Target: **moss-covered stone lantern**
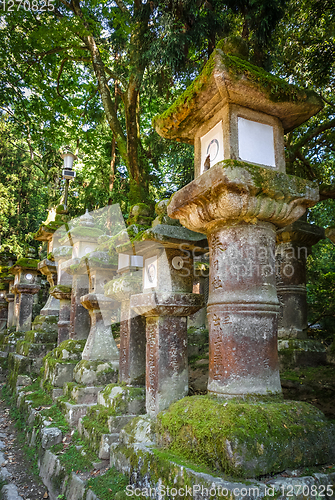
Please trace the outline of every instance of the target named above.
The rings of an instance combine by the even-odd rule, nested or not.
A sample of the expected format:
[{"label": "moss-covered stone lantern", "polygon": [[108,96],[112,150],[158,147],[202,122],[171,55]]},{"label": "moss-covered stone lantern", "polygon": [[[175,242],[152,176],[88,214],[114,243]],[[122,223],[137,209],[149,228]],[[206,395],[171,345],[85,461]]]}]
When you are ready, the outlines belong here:
[{"label": "moss-covered stone lantern", "polygon": [[[35,240],[45,242],[47,246],[47,257],[38,263],[38,269],[44,276],[45,274],[51,289],[57,284],[57,265],[53,254],[53,250],[58,247],[58,241],[62,233],[56,231],[68,221],[69,217],[65,211],[63,205],[59,205],[55,208],[51,208],[48,212],[48,216],[45,222],[42,223],[34,237]],[[59,299],[57,299],[52,295],[50,293],[45,305],[39,313],[43,316],[59,316],[59,310],[60,306]]]},{"label": "moss-covered stone lantern", "polygon": [[27,257],[19,259],[10,269],[10,272],[15,275],[13,289],[15,293],[15,305],[16,331],[27,331],[31,330],[33,302],[34,296],[40,289],[39,273],[37,266],[39,261],[35,257],[35,252],[32,247],[28,252]]},{"label": "moss-covered stone lantern", "polygon": [[292,130],[322,109],[322,103],[315,93],[291,85],[238,57],[225,54],[218,45],[199,76],[168,110],[154,120],[157,132],[164,137],[195,144],[195,180],[173,195],[168,208],[169,216],[180,221],[186,228],[207,234],[210,251],[210,275],[208,309],[210,352],[208,389],[211,393],[227,397],[281,393],[277,345],[277,328],[279,305],[276,291],[275,262],[276,227],[284,227],[301,217],[307,208],[319,201],[318,187],[312,182],[285,174],[284,147],[284,133]]},{"label": "moss-covered stone lantern", "polygon": [[79,340],[88,338],[90,327],[90,320],[88,310],[80,303],[80,298],[88,293],[89,289],[89,282],[87,269],[79,266],[81,258],[95,250],[98,244],[98,240],[99,236],[103,235],[103,231],[95,227],[94,219],[86,209],[86,213],[80,217],[77,225],[72,227],[65,238],[60,242],[63,244],[71,244],[72,248],[72,254],[71,259],[62,263],[61,268],[62,272],[66,272],[72,276],[71,309],[69,338]]},{"label": "moss-covered stone lantern", "polygon": [[187,317],[203,307],[203,297],[199,294],[193,294],[193,251],[198,248],[202,252],[201,245],[206,246],[206,236],[183,228],[168,217],[166,211],[168,200],[163,200],[156,205],[157,217],[150,228],[136,236],[132,242],[120,248],[124,252],[133,252],[138,256],[143,256],[143,289],[142,293],[130,295],[130,307],[138,314],[146,317],[146,408],[148,413],[153,416],[169,406],[173,402],[187,395],[188,391],[187,332]]}]

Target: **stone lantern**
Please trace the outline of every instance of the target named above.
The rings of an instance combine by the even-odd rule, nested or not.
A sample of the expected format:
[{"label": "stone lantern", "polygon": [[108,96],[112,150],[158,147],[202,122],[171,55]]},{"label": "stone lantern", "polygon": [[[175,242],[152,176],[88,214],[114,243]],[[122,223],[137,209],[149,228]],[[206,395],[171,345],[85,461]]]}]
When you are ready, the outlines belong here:
[{"label": "stone lantern", "polygon": [[156,207],[157,218],[153,223],[152,228],[145,231],[129,246],[135,250],[135,254],[143,257],[143,293],[132,295],[130,299],[130,307],[137,313],[146,318],[146,408],[148,413],[153,416],[165,409],[173,402],[187,395],[188,391],[187,332],[187,317],[203,307],[203,297],[199,294],[193,294],[193,253],[195,249],[202,250],[199,245],[207,243],[204,235],[193,232],[183,228],[167,217],[166,210],[168,200],[162,200]]},{"label": "stone lantern", "polygon": [[29,249],[28,258],[22,258],[17,261],[15,265],[10,268],[10,272],[15,275],[13,290],[15,291],[15,305],[16,327],[16,331],[27,331],[31,330],[32,314],[34,295],[40,290],[39,277],[39,272],[37,268],[38,260],[34,258],[34,249]]},{"label": "stone lantern", "polygon": [[62,263],[60,268],[61,272],[65,272],[72,275],[71,310],[70,317],[70,325],[69,338],[78,340],[83,339],[87,339],[90,328],[90,322],[88,310],[84,308],[79,299],[88,293],[89,287],[89,283],[87,269],[78,266],[81,258],[95,250],[98,244],[98,238],[104,232],[94,227],[94,219],[86,209],[86,213],[79,218],[78,225],[72,227],[68,233],[67,237],[60,241],[63,244],[71,244],[72,248],[72,254],[71,259]]},{"label": "stone lantern", "polygon": [[[58,241],[61,235],[60,232],[55,233],[69,218],[65,210],[63,205],[60,205],[56,208],[50,208],[47,219],[39,228],[34,237],[35,240],[47,243],[47,257],[38,263],[38,268],[41,273],[46,276],[50,286],[52,289],[57,283],[57,265],[52,254],[54,248],[58,248]],[[50,294],[46,303],[39,313],[43,316],[59,316],[59,300]]]},{"label": "stone lantern", "polygon": [[104,286],[115,276],[117,269],[115,261],[113,262],[107,252],[100,251],[96,251],[89,254],[82,259],[81,266],[88,270],[89,284],[89,293],[81,297],[81,304],[89,311],[91,322],[91,326],[89,334],[82,356],[82,360],[97,361],[104,361],[112,363],[118,368],[119,364],[119,352],[114,339],[111,324],[111,318],[113,315],[113,310],[118,307],[118,303],[104,295]]},{"label": "stone lantern", "polygon": [[281,393],[278,364],[277,335],[279,304],[276,291],[275,264],[276,227],[286,227],[302,216],[307,207],[313,206],[319,199],[318,187],[312,182],[285,174],[284,147],[284,135],[318,112],[323,106],[316,94],[296,87],[235,56],[231,57],[218,48],[213,54],[200,75],[167,111],[155,119],[156,130],[164,137],[195,144],[195,180],[176,193],[168,206],[168,214],[189,229],[207,234],[210,251],[210,272],[208,313],[210,352],[208,391],[225,397]]}]

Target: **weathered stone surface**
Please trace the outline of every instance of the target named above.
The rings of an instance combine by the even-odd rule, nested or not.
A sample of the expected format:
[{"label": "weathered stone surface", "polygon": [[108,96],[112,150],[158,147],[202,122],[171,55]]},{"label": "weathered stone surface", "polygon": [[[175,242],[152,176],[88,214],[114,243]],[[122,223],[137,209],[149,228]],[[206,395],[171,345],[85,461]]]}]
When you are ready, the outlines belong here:
[{"label": "weathered stone surface", "polygon": [[86,360],[95,361],[97,360],[110,362],[119,363],[119,351],[116,345],[113,335],[112,328],[108,320],[106,325],[105,320],[110,318],[112,314],[115,302],[102,294],[90,293],[80,298],[82,305],[89,311],[91,322],[91,326],[88,338],[83,352],[82,359]]},{"label": "weathered stone surface", "polygon": [[82,384],[90,386],[96,386],[100,384],[104,385],[110,383],[115,383],[118,378],[118,364],[109,362],[101,361],[93,361],[83,360],[77,364],[74,371],[74,379],[78,384]]},{"label": "weathered stone surface", "polygon": [[180,497],[184,498],[188,496],[196,500],[218,500],[224,498],[258,500],[264,498],[279,498],[283,500],[315,500],[315,492],[326,491],[333,497],[331,493],[334,489],[335,481],[335,474],[316,474],[294,478],[272,478],[266,482],[252,480],[242,481],[222,478],[208,472],[200,472],[192,467],[192,463],[188,462],[170,460],[156,450],[141,444],[133,443],[126,446],[121,444],[111,448],[111,463],[121,472],[130,476],[130,483],[133,487],[132,493],[137,488],[143,489],[161,491],[161,486],[165,487],[165,493],[167,493],[167,487]]},{"label": "weathered stone surface", "polygon": [[56,500],[61,493],[61,487],[62,483],[65,478],[65,472],[61,465],[59,460],[56,455],[50,452],[50,450],[46,450],[41,459],[39,464],[40,468],[40,476],[45,486],[47,487],[50,499],[51,500]]},{"label": "weathered stone surface", "polygon": [[65,494],[67,500],[81,500],[85,498],[85,482],[78,476],[74,473],[72,472],[69,479],[68,483],[66,487]]},{"label": "weathered stone surface", "polygon": [[117,413],[128,414],[140,414],[145,413],[145,390],[141,387],[130,387],[120,386],[116,384],[109,384],[98,394],[98,404],[114,409]]},{"label": "weathered stone surface", "polygon": [[71,382],[73,379],[73,372],[75,367],[75,363],[62,363],[61,362],[54,364],[51,368],[48,364],[44,364],[46,369],[44,373],[44,379],[49,380],[52,385],[56,387],[62,387],[67,382]]},{"label": "weathered stone surface", "polygon": [[286,401],[281,403],[248,403],[216,400],[205,396],[197,396],[179,401],[158,416],[158,443],[173,453],[192,461],[201,460],[213,470],[219,470],[235,476],[252,477],[279,472],[286,469],[330,463],[335,459],[335,426],[326,420],[323,414],[314,407],[306,403]]},{"label": "weathered stone surface", "polygon": [[119,439],[121,444],[138,443],[149,445],[154,445],[156,442],[156,422],[148,415],[135,417],[121,430]]},{"label": "weathered stone surface", "polygon": [[74,428],[78,425],[79,419],[83,417],[87,413],[87,409],[91,406],[94,406],[91,404],[72,404],[68,402],[64,401],[58,401],[58,405],[62,408],[62,411],[70,427]]},{"label": "weathered stone surface", "polygon": [[[284,227],[293,222],[303,215],[307,207],[313,206],[319,199],[318,187],[310,181],[281,173],[273,172],[267,169],[239,161],[224,160],[216,165],[199,177],[174,194],[168,207],[168,213],[170,217],[178,219],[186,227],[194,231],[200,231],[206,234],[212,234],[215,229],[231,222],[238,223],[244,222],[251,223],[258,221],[270,222],[279,227]],[[204,210],[204,200],[206,200],[206,207]]]},{"label": "weathered stone surface", "polygon": [[108,428],[110,433],[119,433],[123,427],[124,427],[137,415],[118,415],[114,416],[108,417]]},{"label": "weathered stone surface", "polygon": [[282,370],[293,369],[298,366],[317,366],[326,364],[327,360],[327,354],[325,346],[320,342],[313,339],[278,339],[278,350],[280,369]]},{"label": "weathered stone surface", "polygon": [[84,387],[76,385],[70,383],[64,385],[64,395],[78,404],[97,404],[98,393],[104,388],[101,386],[92,386]]},{"label": "weathered stone surface", "polygon": [[41,434],[41,445],[44,449],[48,449],[52,446],[61,442],[62,442],[63,435],[61,430],[56,427],[50,427],[42,429]]},{"label": "weathered stone surface", "polygon": [[32,383],[32,379],[29,376],[25,375],[18,375],[17,380],[17,386],[27,386],[31,384]]},{"label": "weathered stone surface", "polygon": [[3,500],[18,500],[24,498],[18,494],[18,491],[17,486],[12,483],[2,487],[0,494],[0,498]]}]

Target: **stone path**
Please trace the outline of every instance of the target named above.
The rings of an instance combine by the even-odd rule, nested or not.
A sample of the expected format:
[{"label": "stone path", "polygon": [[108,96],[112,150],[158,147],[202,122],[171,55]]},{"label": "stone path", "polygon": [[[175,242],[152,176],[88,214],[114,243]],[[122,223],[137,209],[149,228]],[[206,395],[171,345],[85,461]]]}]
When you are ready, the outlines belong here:
[{"label": "stone path", "polygon": [[[34,474],[31,460],[24,451],[24,443],[20,439],[14,425],[14,421],[10,418],[10,410],[5,401],[0,399],[0,496],[0,500],[18,500],[22,499],[29,500],[40,500],[48,498],[48,492],[38,476]],[[1,488],[5,481],[7,484]],[[0,384],[1,389],[4,384]]]}]

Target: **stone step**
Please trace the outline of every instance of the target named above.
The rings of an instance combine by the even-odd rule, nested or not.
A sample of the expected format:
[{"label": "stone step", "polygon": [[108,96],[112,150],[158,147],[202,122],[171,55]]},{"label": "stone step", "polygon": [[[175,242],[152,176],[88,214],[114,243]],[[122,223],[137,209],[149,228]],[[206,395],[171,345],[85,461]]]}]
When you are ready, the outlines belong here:
[{"label": "stone step", "polygon": [[120,433],[121,429],[124,427],[138,415],[132,414],[128,415],[112,416],[108,417],[108,428],[110,433]]},{"label": "stone step", "polygon": [[57,361],[56,359],[52,358],[47,358],[44,363],[44,369],[45,367],[43,378],[44,382],[49,382],[53,386],[62,388],[65,383],[73,381],[73,372],[76,365],[76,362]]},{"label": "stone step", "polygon": [[56,347],[56,343],[47,343],[43,344],[39,343],[34,343],[24,340],[20,340],[16,346],[16,350],[17,354],[20,354],[31,358],[44,357],[45,355]]},{"label": "stone step", "polygon": [[120,414],[124,414],[137,415],[146,413],[145,402],[145,389],[142,387],[121,386],[117,384],[108,384],[103,390],[99,392],[97,402],[99,404],[108,408],[112,408]]},{"label": "stone step", "polygon": [[33,343],[38,344],[57,344],[57,333],[41,330],[32,330],[25,333],[24,339]]},{"label": "stone step", "polygon": [[119,442],[119,432],[111,433],[98,433],[94,426],[87,428],[81,418],[78,423],[78,431],[80,435],[84,438],[89,445],[91,449],[97,453],[98,457],[102,460],[110,460],[110,451],[111,445]]},{"label": "stone step", "polygon": [[58,399],[57,403],[65,417],[66,420],[71,428],[74,429],[78,424],[80,418],[87,414],[87,409],[95,405],[91,404],[73,404],[66,401],[59,401]]},{"label": "stone step", "polygon": [[71,400],[75,401],[76,404],[97,404],[98,393],[104,388],[101,386],[92,386],[84,387],[80,385],[72,383],[65,383],[64,386],[64,395]]}]

